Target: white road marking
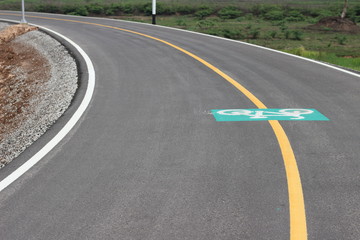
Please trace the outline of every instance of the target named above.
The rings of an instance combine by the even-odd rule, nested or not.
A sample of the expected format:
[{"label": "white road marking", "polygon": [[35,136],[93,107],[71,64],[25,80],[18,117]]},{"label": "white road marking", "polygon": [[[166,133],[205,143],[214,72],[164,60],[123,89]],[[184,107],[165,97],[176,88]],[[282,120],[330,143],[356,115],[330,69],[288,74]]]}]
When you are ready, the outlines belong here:
[{"label": "white road marking", "polygon": [[277,116],[292,117],[289,119],[304,119],[304,117],[300,115],[305,114],[310,114],[314,112],[313,110],[307,109],[282,109],[277,112],[270,111],[264,110],[259,110],[253,111],[245,109],[229,109],[227,110],[222,110],[217,112],[218,114],[225,115],[242,115],[247,116],[251,118],[264,118],[266,119],[271,116]]},{"label": "white road marking", "polygon": [[[58,132],[56,136],[49,141],[45,146],[32,157],[8,176],[0,182],[0,192],[16,180],[26,172],[33,166],[37,163],[48,153],[68,134],[78,121],[81,117],[89,105],[92,98],[95,86],[95,72],[92,61],[82,48],[68,38],[52,30],[40,26],[34,25],[45,30],[57,35],[62,38],[75,47],[85,60],[88,70],[88,84],[86,92],[84,97],[80,105],[73,115],[63,128]],[[5,19],[0,19],[0,20],[4,20],[11,22]]]}]

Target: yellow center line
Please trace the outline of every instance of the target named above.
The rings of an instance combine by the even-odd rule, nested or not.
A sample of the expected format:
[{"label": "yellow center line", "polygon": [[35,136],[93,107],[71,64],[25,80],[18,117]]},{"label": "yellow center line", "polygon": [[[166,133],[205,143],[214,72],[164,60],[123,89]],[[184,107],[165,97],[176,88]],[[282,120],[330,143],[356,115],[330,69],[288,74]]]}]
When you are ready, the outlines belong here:
[{"label": "yellow center line", "polygon": [[[278,141],[281,151],[285,167],[288,187],[290,220],[290,240],[307,240],[307,232],[305,208],[301,180],[295,156],[289,140],[281,124],[276,119],[268,121],[274,132]],[[85,24],[99,26],[118,30],[138,35],[161,42],[182,52],[205,65],[230,83],[247,97],[252,102],[259,108],[264,109],[268,108],[259,99],[243,86],[232,78],[213,65],[194,54],[180,47],[158,38],[145,34],[126,29],[100,24],[88,22],[65,19],[34,16],[28,16],[26,17],[63,21]],[[7,14],[0,13],[0,15],[10,15],[19,16],[21,15],[6,13]]]}]

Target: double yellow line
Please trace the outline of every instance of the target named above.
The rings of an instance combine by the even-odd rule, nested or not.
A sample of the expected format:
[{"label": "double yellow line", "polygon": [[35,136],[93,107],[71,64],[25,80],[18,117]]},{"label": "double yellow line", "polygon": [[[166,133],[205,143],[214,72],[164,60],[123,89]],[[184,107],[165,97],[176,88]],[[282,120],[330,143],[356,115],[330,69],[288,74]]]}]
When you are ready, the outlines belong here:
[{"label": "double yellow line", "polygon": [[[290,222],[290,240],[307,240],[307,232],[305,208],[301,180],[295,156],[289,140],[279,121],[275,120],[270,120],[269,123],[273,130],[279,143],[285,167],[287,179],[288,187]],[[142,36],[165,44],[180,51],[198,61],[219,75],[230,83],[247,97],[252,102],[259,108],[264,109],[268,108],[261,101],[243,86],[216,67],[198,56],[180,47],[158,38],[149,35],[126,29],[100,24],[88,22],[74,20],[54,18],[35,16],[27,16],[27,17],[62,21],[78,23],[99,26],[101,27],[114,29]],[[12,15],[19,16],[18,14],[0,13],[0,15]]]}]

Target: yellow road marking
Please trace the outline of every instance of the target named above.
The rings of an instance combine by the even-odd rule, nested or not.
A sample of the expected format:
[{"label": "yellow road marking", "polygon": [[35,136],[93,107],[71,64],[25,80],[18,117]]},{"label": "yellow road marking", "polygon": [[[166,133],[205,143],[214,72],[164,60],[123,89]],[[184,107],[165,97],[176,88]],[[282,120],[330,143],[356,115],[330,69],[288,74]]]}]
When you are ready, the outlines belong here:
[{"label": "yellow road marking", "polygon": [[[305,208],[301,180],[295,156],[289,140],[279,121],[275,120],[270,120],[269,122],[275,134],[279,144],[284,162],[287,179],[289,200],[290,224],[290,240],[307,240],[307,232]],[[126,29],[100,24],[74,20],[54,18],[35,16],[26,16],[28,17],[45,19],[63,21],[94,25],[118,30],[135,34],[161,42],[178,50],[195,59],[209,68],[229,82],[241,92],[252,102],[259,108],[266,109],[267,107],[255,96],[243,86],[222,71],[206,61],[192,53],[182,48],[161,39],[152,36]],[[8,15],[21,16],[17,14],[6,14],[0,13],[0,15]]]}]

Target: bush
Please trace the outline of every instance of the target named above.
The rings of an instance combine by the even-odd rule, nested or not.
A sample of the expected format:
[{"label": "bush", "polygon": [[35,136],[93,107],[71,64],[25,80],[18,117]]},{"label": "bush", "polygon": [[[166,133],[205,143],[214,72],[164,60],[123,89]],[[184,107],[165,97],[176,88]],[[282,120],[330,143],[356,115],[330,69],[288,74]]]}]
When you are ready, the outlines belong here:
[{"label": "bush", "polygon": [[284,33],[285,39],[289,39],[291,35],[291,32],[286,30]]},{"label": "bush", "polygon": [[200,29],[205,30],[203,29],[208,29],[216,25],[215,24],[213,21],[209,20],[199,20],[201,21],[197,22],[197,25]]},{"label": "bush", "polygon": [[320,10],[318,13],[318,17],[317,15],[318,19],[320,19],[326,17],[334,16],[334,13],[332,11],[325,9]]},{"label": "bush", "polygon": [[252,10],[250,10],[252,14],[256,16],[260,16],[262,14],[261,5],[255,5],[250,9]]},{"label": "bush", "polygon": [[142,10],[142,12],[146,15],[150,15],[148,16],[152,15],[152,3],[150,2],[145,4],[144,3]]},{"label": "bush", "polygon": [[39,6],[35,7],[35,11],[39,12],[56,13],[61,13],[61,12],[59,7],[54,5],[37,5]]},{"label": "bush", "polygon": [[212,21],[218,23],[216,22],[221,22],[222,20],[218,17],[211,17],[211,19]]},{"label": "bush", "polygon": [[174,9],[175,12],[183,15],[194,14],[197,10],[197,9],[191,6],[187,5],[177,5],[179,6],[175,6]]},{"label": "bush", "polygon": [[67,7],[63,9],[64,13],[70,15],[84,16],[88,16],[89,14],[89,13],[86,7],[82,6],[65,6]]},{"label": "bush", "polygon": [[343,45],[345,45],[345,43],[347,39],[347,37],[342,35],[339,35],[334,38],[337,40],[338,44]]},{"label": "bush", "polygon": [[81,6],[77,8],[76,13],[80,15],[81,16],[88,16],[89,14],[89,13],[86,8],[87,7]]},{"label": "bush", "polygon": [[[156,5],[156,13],[159,15],[170,15],[175,13],[175,11],[170,5],[159,2]],[[152,10],[152,7],[151,8]]]},{"label": "bush", "polygon": [[316,24],[319,20],[315,18],[309,17],[308,17],[306,21],[311,24]]},{"label": "bush", "polygon": [[276,38],[277,34],[277,31],[271,31],[270,30],[269,35],[271,38]]},{"label": "bush", "polygon": [[242,14],[242,12],[235,7],[231,6],[223,8],[218,12],[218,16],[222,19],[234,19],[240,17]]},{"label": "bush", "polygon": [[216,36],[223,36],[223,31],[222,31],[218,29],[210,28],[212,29],[209,29],[205,31],[204,32],[204,33]]},{"label": "bush", "polygon": [[279,27],[281,31],[282,32],[284,33],[288,30],[288,26],[285,24],[284,24]]},{"label": "bush", "polygon": [[113,3],[104,7],[104,11],[106,15],[116,15],[120,14],[123,10],[123,5],[121,4],[115,4]]},{"label": "bush", "polygon": [[241,22],[245,20],[245,18],[243,17],[239,17],[235,19],[237,22]]},{"label": "bush", "polygon": [[256,29],[251,29],[249,32],[251,38],[254,39],[258,39],[260,36],[260,29],[258,28],[254,28]]},{"label": "bush", "polygon": [[105,15],[109,16],[114,15],[115,15],[115,10],[113,8],[109,8],[105,10]]},{"label": "bush", "polygon": [[252,14],[259,17],[259,16],[263,16],[269,12],[274,11],[281,11],[281,8],[279,6],[275,5],[269,5],[257,4],[259,5],[254,5],[250,10]]},{"label": "bush", "polygon": [[131,14],[135,12],[135,8],[133,4],[125,4],[123,7],[123,12],[126,14]]},{"label": "bush", "polygon": [[353,21],[356,23],[360,23],[360,16],[355,16],[357,17],[354,17]]},{"label": "bush", "polygon": [[124,7],[121,3],[117,3],[116,5],[116,3],[112,3],[110,6],[110,8],[114,10],[115,12],[119,12],[123,11]]},{"label": "bush", "polygon": [[354,12],[356,16],[360,16],[360,5],[356,5],[358,6],[354,6],[353,9]]},{"label": "bush", "polygon": [[287,18],[286,16],[286,21],[294,22],[303,21],[305,20],[304,14],[303,16],[299,11],[293,10],[286,14]]},{"label": "bush", "polygon": [[87,5],[87,7],[86,7],[88,12],[94,14],[103,14],[104,12],[104,8],[101,6],[97,4],[89,4],[91,5]]},{"label": "bush", "polygon": [[66,5],[62,7],[62,9],[63,13],[73,15],[77,15],[76,10],[77,12],[77,6],[73,5]]},{"label": "bush", "polygon": [[298,10],[302,15],[310,17],[318,17],[319,13],[319,9],[313,8],[302,8]]},{"label": "bush", "polygon": [[177,19],[176,21],[176,25],[179,26],[187,26],[186,22],[182,19]]},{"label": "bush", "polygon": [[[147,4],[144,4],[140,2],[136,2],[131,4],[129,2],[129,5],[131,5],[130,9],[126,9],[127,7],[127,5],[124,6],[124,12],[128,14],[133,14],[135,15],[141,13],[146,14],[147,9],[146,8]],[[151,2],[150,4],[150,15],[151,13]],[[132,12],[128,12],[126,11],[130,10],[131,8]],[[158,8],[157,11],[158,13]]]},{"label": "bush", "polygon": [[251,24],[249,24],[245,26],[245,29],[249,30],[252,29],[253,25]]},{"label": "bush", "polygon": [[199,19],[204,19],[204,18],[209,16],[214,13],[214,10],[209,8],[207,9],[202,9],[198,11],[195,13],[195,17],[197,17]]},{"label": "bush", "polygon": [[275,21],[273,25],[276,26],[278,26],[281,32],[283,32],[283,33],[288,30],[288,26],[285,24],[288,23],[284,20],[276,22]]},{"label": "bush", "polygon": [[360,22],[360,5],[356,5],[358,6],[355,6],[350,9],[349,10],[347,16],[349,18],[354,22],[356,23]]},{"label": "bush", "polygon": [[241,31],[240,30],[232,29],[224,29],[222,32],[222,36],[226,38],[235,39],[243,39],[244,37],[241,33]]},{"label": "bush", "polygon": [[245,19],[248,20],[253,20],[254,16],[252,13],[249,13],[245,15]]},{"label": "bush", "polygon": [[264,19],[267,20],[274,21],[278,21],[284,19],[284,12],[280,10],[273,10],[269,12],[268,12],[264,15]]},{"label": "bush", "polygon": [[303,38],[303,32],[299,30],[295,30],[292,32],[294,39],[295,40],[302,40]]}]

